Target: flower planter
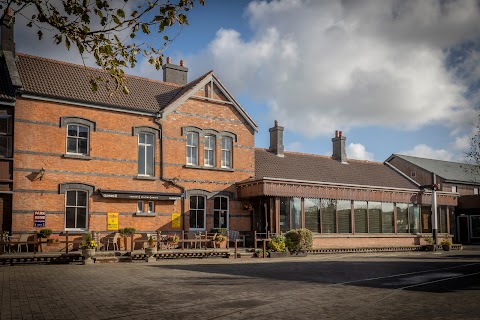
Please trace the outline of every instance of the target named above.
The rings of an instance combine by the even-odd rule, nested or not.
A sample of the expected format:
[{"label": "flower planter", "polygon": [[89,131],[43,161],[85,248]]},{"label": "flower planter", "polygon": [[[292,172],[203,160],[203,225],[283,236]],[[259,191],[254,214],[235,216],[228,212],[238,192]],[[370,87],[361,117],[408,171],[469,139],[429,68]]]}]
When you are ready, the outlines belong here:
[{"label": "flower planter", "polygon": [[425,248],[426,251],[434,251],[434,245],[426,245]]},{"label": "flower planter", "polygon": [[222,241],[215,241],[215,248],[226,249],[226,240]]},{"label": "flower planter", "polygon": [[443,250],[446,251],[450,251],[451,247],[451,245],[442,245]]},{"label": "flower planter", "polygon": [[82,249],[82,255],[84,258],[84,263],[87,264],[93,263],[93,261],[92,257],[96,256],[95,255],[95,249]]},{"label": "flower planter", "polygon": [[155,248],[145,248],[145,254],[149,257],[150,257],[157,253],[157,249]]}]

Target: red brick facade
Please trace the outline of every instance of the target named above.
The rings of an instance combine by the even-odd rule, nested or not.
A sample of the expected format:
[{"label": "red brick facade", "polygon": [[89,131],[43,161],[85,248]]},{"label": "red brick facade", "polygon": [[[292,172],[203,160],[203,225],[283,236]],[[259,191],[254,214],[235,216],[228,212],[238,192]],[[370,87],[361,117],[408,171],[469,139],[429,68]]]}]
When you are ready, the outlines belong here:
[{"label": "red brick facade", "polygon": [[[12,231],[18,232],[39,230],[34,225],[34,211],[46,211],[46,227],[58,232],[65,230],[65,193],[61,193],[59,187],[63,183],[76,183],[93,186],[95,190],[117,190],[144,192],[157,192],[182,194],[192,189],[207,195],[206,223],[205,230],[213,228],[213,196],[219,192],[230,195],[229,207],[229,228],[235,230],[251,230],[251,220],[248,212],[241,210],[241,204],[236,199],[235,182],[245,180],[254,174],[254,128],[248,124],[232,103],[228,101],[223,94],[218,94],[213,98],[224,99],[218,102],[211,99],[190,98],[163,118],[126,112],[18,97],[16,103],[14,146],[14,187]],[[119,228],[134,227],[139,231],[168,230],[180,230],[172,228],[172,213],[181,213],[181,230],[189,230],[189,199],[155,201],[154,216],[136,216],[137,200],[104,198],[96,191],[88,197],[88,231],[105,231],[107,227],[107,212],[119,212]],[[221,139],[216,140],[216,167],[211,169],[202,168],[203,156],[203,140],[198,141],[199,167],[186,167],[186,136],[182,132],[184,127],[193,127],[214,132],[229,132],[235,136],[232,153],[233,170],[223,170],[218,168],[221,161]],[[61,117],[78,117],[95,123],[95,129],[90,131],[88,159],[70,158],[65,156],[67,128],[61,126]],[[142,180],[137,178],[138,153],[138,137],[133,135],[134,127],[147,127],[159,130],[159,139],[155,139],[154,150],[154,179]],[[43,168],[45,172],[42,179],[38,179],[38,172]],[[175,184],[167,181],[173,179]]]}]

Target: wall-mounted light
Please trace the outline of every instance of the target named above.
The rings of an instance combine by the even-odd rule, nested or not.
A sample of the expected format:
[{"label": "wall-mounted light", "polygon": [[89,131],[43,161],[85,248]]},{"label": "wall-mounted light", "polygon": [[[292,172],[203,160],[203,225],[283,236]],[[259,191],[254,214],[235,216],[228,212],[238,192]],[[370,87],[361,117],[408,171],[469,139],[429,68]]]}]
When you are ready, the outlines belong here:
[{"label": "wall-mounted light", "polygon": [[37,179],[41,181],[43,178],[45,173],[45,169],[43,168],[41,168],[37,175]]}]

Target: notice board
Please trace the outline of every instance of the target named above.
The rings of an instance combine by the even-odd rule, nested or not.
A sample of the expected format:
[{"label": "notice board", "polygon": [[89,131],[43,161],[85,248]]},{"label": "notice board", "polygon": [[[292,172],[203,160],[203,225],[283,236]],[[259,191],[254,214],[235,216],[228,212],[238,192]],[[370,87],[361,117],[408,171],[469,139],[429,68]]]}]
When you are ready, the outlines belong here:
[{"label": "notice board", "polygon": [[117,230],[119,229],[118,216],[119,214],[114,212],[111,212],[107,213],[107,230]]}]

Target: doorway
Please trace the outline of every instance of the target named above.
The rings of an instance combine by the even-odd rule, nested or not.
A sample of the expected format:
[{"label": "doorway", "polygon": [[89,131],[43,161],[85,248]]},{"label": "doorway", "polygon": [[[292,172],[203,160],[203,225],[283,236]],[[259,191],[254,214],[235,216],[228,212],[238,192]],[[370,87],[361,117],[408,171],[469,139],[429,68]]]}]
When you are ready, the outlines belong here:
[{"label": "doorway", "polygon": [[462,244],[469,243],[470,241],[469,228],[469,216],[463,215],[457,217],[457,227],[458,225],[457,232],[457,238],[459,243]]}]

